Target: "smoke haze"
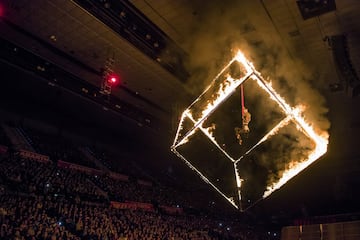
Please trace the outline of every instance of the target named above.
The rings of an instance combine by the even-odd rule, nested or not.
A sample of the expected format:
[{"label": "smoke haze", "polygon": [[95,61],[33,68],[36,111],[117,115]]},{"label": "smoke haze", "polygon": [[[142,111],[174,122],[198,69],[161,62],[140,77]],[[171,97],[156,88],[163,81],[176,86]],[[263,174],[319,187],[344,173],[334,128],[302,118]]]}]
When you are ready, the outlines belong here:
[{"label": "smoke haze", "polygon": [[[248,59],[252,61],[257,69],[265,79],[271,79],[273,87],[292,107],[301,104],[305,106],[304,117],[307,121],[312,123],[317,133],[324,133],[329,129],[330,123],[326,117],[328,110],[325,99],[317,89],[320,80],[315,78],[317,74],[302,61],[289,54],[288,50],[279,39],[275,30],[266,39],[261,31],[269,32],[270,20],[266,15],[262,5],[258,2],[250,1],[236,1],[234,6],[234,1],[212,1],[202,5],[196,16],[197,22],[191,27],[183,44],[190,56],[186,66],[191,75],[188,84],[188,88],[193,90],[195,95],[201,93],[204,89],[224,66],[235,54],[238,48],[242,51]],[[281,143],[272,143],[272,149],[279,151],[289,151],[286,161],[290,162],[309,151],[308,140],[301,140],[301,138],[283,138]],[[282,161],[275,167],[276,171],[268,177],[269,181],[276,179],[289,164]],[[260,94],[250,88],[246,88],[246,94],[250,95],[247,100],[256,99]],[[250,109],[251,113],[266,112],[271,115],[272,111],[268,109]],[[289,130],[289,134],[295,134],[296,128]],[[265,18],[267,25],[261,26]],[[265,160],[259,159],[266,166]],[[256,113],[251,116],[256,119]],[[256,130],[256,125],[252,129]]]}]

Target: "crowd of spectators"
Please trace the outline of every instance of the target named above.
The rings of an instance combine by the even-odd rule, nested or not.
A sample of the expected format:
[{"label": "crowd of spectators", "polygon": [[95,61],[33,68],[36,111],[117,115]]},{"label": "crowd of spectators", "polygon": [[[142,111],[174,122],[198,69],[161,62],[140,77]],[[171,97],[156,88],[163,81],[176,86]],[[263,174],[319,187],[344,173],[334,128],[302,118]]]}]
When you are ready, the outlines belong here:
[{"label": "crowd of spectators", "polygon": [[118,209],[112,208],[104,204],[96,204],[89,202],[84,202],[78,203],[69,201],[64,198],[49,196],[39,196],[17,195],[1,194],[0,199],[2,204],[0,209],[1,239],[8,239],[99,239],[136,240],[140,239],[155,240],[159,239],[178,240],[182,239],[191,240],[240,239],[238,238],[233,238],[216,230],[211,221],[207,219],[184,215],[180,216],[165,215],[157,212],[149,212],[138,210]]},{"label": "crowd of spectators", "polygon": [[[0,168],[1,183],[2,189],[0,196],[1,206],[0,205],[1,239],[123,239],[169,239],[173,240],[188,239],[198,240],[203,239],[207,240],[218,239],[238,239],[229,237],[215,230],[217,223],[206,218],[184,215],[170,215],[157,211],[149,211],[112,208],[107,200],[94,197],[99,195],[96,190],[98,187],[82,173],[73,170],[57,168],[52,162],[46,163],[23,159],[17,156],[11,157],[1,157]],[[132,186],[136,183],[128,182],[122,190],[124,196],[130,196],[136,187]]]},{"label": "crowd of spectators", "polygon": [[59,223],[57,216],[53,214],[51,214],[56,204],[45,200],[41,197],[31,197],[27,196],[2,194],[0,197],[1,201],[0,215],[1,229],[0,235],[1,239],[49,239],[53,240],[58,239],[81,239],[80,237],[76,236],[67,230],[66,227]]},{"label": "crowd of spectators", "polygon": [[[182,193],[172,188],[164,186],[158,183],[152,183],[131,177],[127,179],[117,179],[104,172],[100,174],[94,174],[78,169],[71,169],[61,165],[53,157],[59,154],[65,154],[69,148],[61,149],[61,144],[56,147],[58,143],[48,139],[46,144],[40,142],[47,139],[34,134],[32,145],[43,154],[56,152],[50,160],[44,160],[26,159],[17,152],[10,150],[5,154],[0,154],[0,239],[39,239],[50,240],[61,239],[74,240],[78,239],[111,240],[136,240],[140,239],[151,240],[188,240],[253,239],[266,239],[247,228],[241,231],[235,230],[245,227],[232,219],[213,218],[203,214],[191,214],[183,211],[170,213],[162,210],[161,206],[180,207],[189,204]],[[132,202],[151,204],[154,208],[148,209],[116,208],[111,201],[116,201],[121,203]],[[74,157],[73,162],[81,164]]]},{"label": "crowd of spectators", "polygon": [[108,193],[110,198],[114,200],[121,201],[132,201],[148,203],[154,203],[169,206],[178,206],[181,202],[181,205],[188,205],[180,196],[180,199],[174,189],[162,185],[154,184],[148,185],[139,183],[131,179],[128,181],[121,180],[109,177],[110,176],[92,176],[91,178],[93,182],[94,182]]},{"label": "crowd of spectators", "polygon": [[94,183],[90,181],[85,173],[75,171],[70,169],[58,168],[54,162],[41,162],[25,159],[18,156],[11,156],[0,159],[0,174],[2,181],[6,182],[11,191],[18,192],[22,192],[32,194],[53,194],[62,195],[73,198],[80,197],[93,200],[101,201],[106,198],[103,193]]},{"label": "crowd of spectators", "polygon": [[[22,126],[22,131],[30,140],[31,145],[38,153],[49,156],[54,163],[48,166],[41,164],[41,167],[47,166],[43,171],[48,174],[46,185],[40,187],[47,190],[54,188],[61,194],[67,193],[66,189],[70,189],[70,192],[85,195],[84,191],[80,193],[72,183],[66,182],[63,179],[82,179],[82,181],[75,183],[79,186],[83,185],[88,186],[94,184],[87,184],[89,180],[106,191],[111,200],[122,200],[153,203],[171,206],[195,206],[184,194],[179,194],[174,188],[166,186],[158,182],[149,186],[138,183],[137,179],[148,179],[144,182],[150,182],[148,174],[144,174],[141,170],[135,167],[131,164],[126,164],[128,161],[119,160],[118,157],[97,147],[85,147],[94,157],[105,165],[109,170],[129,176],[131,183],[121,180],[102,175],[88,175],[78,172],[72,173],[61,168],[56,170],[54,166],[57,161],[60,160],[96,169],[98,167],[83,154],[70,141],[65,139],[57,134],[54,135],[48,134],[28,128]],[[191,200],[197,193],[187,194]],[[41,163],[26,163],[32,165],[39,165]],[[70,174],[75,174],[75,176],[68,178]],[[86,192],[94,192],[88,189]],[[39,169],[39,166],[33,167]],[[66,184],[67,188],[63,189]],[[30,182],[31,186],[35,186]],[[63,180],[60,184],[60,179]],[[23,161],[21,164],[25,164]]]},{"label": "crowd of spectators", "polygon": [[106,175],[94,175],[75,170],[58,167],[54,162],[41,162],[25,159],[18,156],[11,156],[13,157],[3,158],[0,162],[0,175],[7,180],[9,187],[14,191],[41,194],[45,193],[69,196],[74,198],[79,197],[96,201],[110,200],[121,201],[131,201],[149,203],[154,203],[169,206],[186,205],[175,192],[175,190],[164,186],[139,184],[137,181],[130,179],[126,181],[112,178]]}]

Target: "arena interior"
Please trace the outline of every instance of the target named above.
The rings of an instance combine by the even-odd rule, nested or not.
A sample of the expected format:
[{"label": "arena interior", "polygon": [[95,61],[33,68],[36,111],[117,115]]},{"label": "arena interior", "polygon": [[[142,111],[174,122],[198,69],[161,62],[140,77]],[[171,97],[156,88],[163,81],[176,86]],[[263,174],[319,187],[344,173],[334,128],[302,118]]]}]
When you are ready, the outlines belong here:
[{"label": "arena interior", "polygon": [[360,2],[356,0],[212,0],[1,0],[0,5],[0,205],[0,239],[33,240],[87,239],[95,240],[311,240],[360,239],[360,145],[357,137],[360,133],[360,19]]}]

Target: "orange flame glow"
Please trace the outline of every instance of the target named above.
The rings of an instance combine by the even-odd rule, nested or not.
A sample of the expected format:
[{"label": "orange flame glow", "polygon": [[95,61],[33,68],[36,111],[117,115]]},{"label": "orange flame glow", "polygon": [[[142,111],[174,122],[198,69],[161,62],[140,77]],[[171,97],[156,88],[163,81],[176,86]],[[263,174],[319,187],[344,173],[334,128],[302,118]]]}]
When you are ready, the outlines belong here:
[{"label": "orange flame glow", "polygon": [[263,196],[264,198],[268,196],[277,189],[278,189],[295,176],[315,161],[324,154],[327,152],[328,138],[329,136],[327,132],[322,132],[321,134],[317,134],[315,130],[306,121],[301,115],[301,111],[304,107],[293,108],[288,105],[284,98],[277,93],[272,87],[271,83],[267,82],[262,78],[260,73],[256,71],[252,63],[247,60],[243,55],[238,53],[237,60],[248,66],[253,69],[254,73],[251,78],[257,81],[258,85],[264,89],[269,94],[271,99],[277,102],[287,117],[291,116],[298,128],[315,142],[316,146],[312,153],[304,160],[299,162],[296,158],[288,165],[288,169],[285,170],[282,175],[278,181],[273,183],[268,187]]},{"label": "orange flame glow", "polygon": [[[256,71],[254,66],[244,55],[240,50],[236,55],[215,78],[214,80],[205,90],[182,114],[173,145],[171,149],[189,165],[191,165],[181,154],[176,151],[177,147],[188,142],[190,136],[194,134],[199,128],[234,164],[235,174],[239,195],[239,200],[241,200],[241,195],[240,190],[243,179],[240,178],[239,172],[242,169],[237,169],[237,164],[244,156],[240,157],[239,159],[235,160],[229,156],[225,150],[220,147],[213,135],[214,126],[206,128],[202,127],[204,122],[220,104],[226,100],[240,84],[243,84],[248,78],[256,81],[259,86],[268,93],[270,98],[277,103],[286,116],[256,144],[245,153],[245,156],[259,145],[274,135],[291,121],[295,124],[298,130],[302,132],[315,143],[315,149],[308,155],[306,159],[294,159],[288,164],[287,168],[276,182],[270,183],[263,194],[263,198],[267,197],[273,192],[278,189],[295,176],[327,152],[328,140],[329,136],[327,132],[314,129],[305,119],[302,115],[305,107],[301,106],[292,107],[287,103],[283,97],[274,90],[270,82],[264,80],[260,73]],[[217,89],[216,93],[212,95],[212,99],[208,100],[206,106],[201,111],[200,115],[195,120],[191,111],[193,105],[197,103],[202,96],[213,86],[215,80],[219,78],[231,64],[237,60],[245,69],[245,73],[243,77],[236,79],[227,74],[224,79]],[[186,117],[195,125],[185,135],[181,136],[180,134]],[[227,197],[207,179],[200,171],[196,169],[199,175],[229,201],[234,205],[234,201]]]},{"label": "orange flame glow", "polygon": [[268,187],[263,196],[264,198],[268,196],[277,189],[278,189],[292,178],[298,174],[310,165],[327,152],[328,140],[329,136],[327,132],[323,132],[321,135],[317,134],[313,128],[298,113],[294,117],[296,121],[300,126],[303,132],[311,138],[315,142],[316,146],[315,148],[309,155],[305,160],[299,162],[299,161],[294,160],[288,165],[288,169],[284,171],[281,177],[278,181],[273,183]]}]

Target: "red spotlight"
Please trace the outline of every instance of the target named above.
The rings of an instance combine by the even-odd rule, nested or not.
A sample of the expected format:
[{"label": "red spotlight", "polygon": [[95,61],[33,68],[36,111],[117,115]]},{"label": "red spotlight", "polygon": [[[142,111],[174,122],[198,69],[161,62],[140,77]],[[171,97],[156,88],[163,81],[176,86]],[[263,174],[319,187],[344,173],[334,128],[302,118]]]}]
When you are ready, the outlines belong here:
[{"label": "red spotlight", "polygon": [[115,77],[111,77],[110,81],[113,83],[116,83],[117,79]]},{"label": "red spotlight", "polygon": [[114,85],[118,83],[119,81],[119,77],[116,75],[113,74],[108,76],[108,80],[107,81],[112,85]]}]

